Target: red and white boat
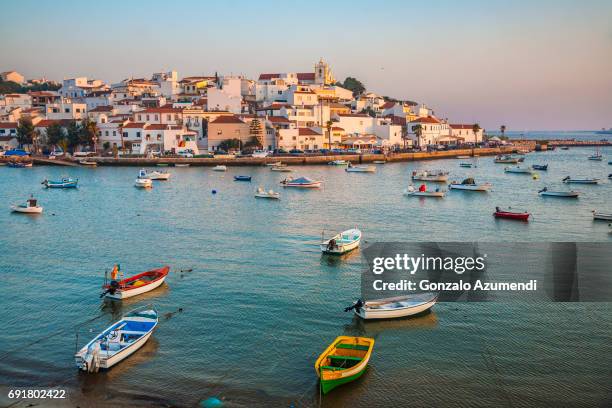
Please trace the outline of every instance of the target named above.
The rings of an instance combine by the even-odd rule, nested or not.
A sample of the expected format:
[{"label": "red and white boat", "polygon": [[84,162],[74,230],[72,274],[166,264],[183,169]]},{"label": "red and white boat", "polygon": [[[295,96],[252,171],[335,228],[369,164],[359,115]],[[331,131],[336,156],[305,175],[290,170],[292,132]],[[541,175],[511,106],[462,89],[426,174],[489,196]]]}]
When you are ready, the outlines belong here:
[{"label": "red and white boat", "polygon": [[169,271],[169,266],[164,266],[164,267],[144,272],[131,277],[116,281],[112,281],[108,284],[103,285],[104,292],[103,295],[108,298],[117,300],[121,300],[151,291],[163,284]]},{"label": "red and white boat", "polygon": [[496,211],[492,214],[497,218],[502,218],[518,220],[524,221],[528,221],[528,219],[530,215],[530,213],[526,212],[517,212],[505,211],[498,208],[496,208]]}]

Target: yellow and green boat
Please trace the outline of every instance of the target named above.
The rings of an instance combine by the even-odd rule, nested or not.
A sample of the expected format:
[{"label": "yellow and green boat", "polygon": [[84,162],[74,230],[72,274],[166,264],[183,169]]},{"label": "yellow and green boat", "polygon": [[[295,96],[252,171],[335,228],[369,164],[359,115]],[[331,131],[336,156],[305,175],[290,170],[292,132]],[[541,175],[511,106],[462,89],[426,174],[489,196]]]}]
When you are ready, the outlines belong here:
[{"label": "yellow and green boat", "polygon": [[354,381],[364,373],[367,367],[375,342],[373,338],[343,336],[339,336],[334,341],[319,357],[315,364],[315,370],[320,379],[320,384],[322,392],[326,394],[337,387],[346,383]]}]

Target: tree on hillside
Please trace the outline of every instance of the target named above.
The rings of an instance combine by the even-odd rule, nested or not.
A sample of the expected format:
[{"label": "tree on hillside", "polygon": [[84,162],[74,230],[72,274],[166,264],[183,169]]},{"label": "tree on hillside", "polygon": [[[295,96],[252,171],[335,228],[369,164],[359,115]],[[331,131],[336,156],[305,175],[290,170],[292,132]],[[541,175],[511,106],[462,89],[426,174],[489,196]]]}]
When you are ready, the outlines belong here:
[{"label": "tree on hillside", "polygon": [[24,147],[22,146],[32,144],[35,130],[34,126],[32,122],[29,118],[24,117],[19,119],[17,130],[17,139],[20,147]]},{"label": "tree on hillside", "polygon": [[376,113],[372,108],[368,106],[360,111],[361,114],[366,114],[372,117],[376,117]]},{"label": "tree on hillside", "polygon": [[366,88],[365,88],[364,84],[355,78],[351,77],[347,77],[342,85],[343,88],[347,89],[352,91],[354,97],[356,97],[360,95],[365,92]]}]

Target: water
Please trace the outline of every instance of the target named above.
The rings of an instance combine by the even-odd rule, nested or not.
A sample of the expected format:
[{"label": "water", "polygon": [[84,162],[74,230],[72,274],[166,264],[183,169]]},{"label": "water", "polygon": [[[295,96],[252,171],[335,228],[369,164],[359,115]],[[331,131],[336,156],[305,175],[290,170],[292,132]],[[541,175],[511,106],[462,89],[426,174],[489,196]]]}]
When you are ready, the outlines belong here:
[{"label": "water", "polygon": [[[526,130],[524,131],[510,130],[503,133],[511,139],[547,140],[565,140],[574,139],[578,141],[587,141],[612,140],[612,134],[600,134],[595,131],[590,130],[578,131],[540,131]],[[501,135],[500,131],[493,130],[491,131],[487,131],[487,134],[496,135]]]},{"label": "water", "polygon": [[[423,406],[464,404],[478,406],[503,405],[594,406],[610,399],[612,309],[609,303],[551,304],[532,305],[488,303],[436,304],[433,313],[414,319],[363,324],[341,310],[359,295],[361,265],[359,252],[340,259],[323,257],[314,244],[321,236],[358,225],[367,241],[611,241],[607,223],[592,221],[591,210],[611,211],[612,184],[607,181],[611,148],[602,149],[606,162],[586,161],[593,149],[577,148],[527,155],[525,164],[549,163],[549,171],[538,173],[542,178],[508,174],[490,157],[477,158],[478,169],[460,168],[458,159],[423,162],[385,164],[374,174],[346,174],[342,168],[327,166],[298,167],[293,174],[325,180],[320,191],[281,190],[281,201],[256,200],[252,195],[258,185],[279,189],[278,182],[286,176],[263,167],[229,168],[227,173],[212,172],[210,168],[169,168],[173,175],[169,182],[157,182],[150,192],[132,187],[138,168],[79,168],[35,167],[31,169],[0,168],[1,279],[0,384],[7,386],[59,386],[67,388],[74,405],[102,401],[134,405],[165,404],[191,406],[212,395],[225,399],[228,406],[315,406],[319,402],[313,361],[338,334],[373,336],[377,342],[370,368],[361,381],[339,388],[324,398],[323,406]],[[125,311],[152,301],[162,314],[159,328],[144,349],[109,371],[95,375],[79,374],[73,366],[76,330],[80,346]],[[99,296],[104,271],[117,262],[130,274],[166,264],[173,268],[163,288],[120,305],[101,307]],[[424,200],[402,196],[412,170],[446,168],[457,182],[469,175],[495,186],[489,195],[451,191],[444,200]],[[536,194],[541,187],[568,189],[560,181],[565,175],[604,178],[600,186],[571,186],[584,193],[578,200],[544,199]],[[42,216],[33,217],[10,214],[8,204],[25,199],[32,192],[46,209]],[[529,210],[535,217],[528,223],[492,219],[495,205]],[[45,177],[56,178],[66,174],[80,179],[79,190],[44,190],[40,184]],[[233,182],[235,174],[252,174],[253,183]],[[75,325],[97,317],[77,330]]]}]

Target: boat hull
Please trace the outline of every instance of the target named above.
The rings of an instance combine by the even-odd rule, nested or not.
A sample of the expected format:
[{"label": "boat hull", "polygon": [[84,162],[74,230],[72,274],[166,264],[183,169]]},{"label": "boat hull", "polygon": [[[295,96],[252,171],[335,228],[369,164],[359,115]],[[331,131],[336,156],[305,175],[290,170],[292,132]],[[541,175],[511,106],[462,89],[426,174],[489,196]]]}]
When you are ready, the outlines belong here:
[{"label": "boat hull", "polygon": [[350,167],[345,169],[346,172],[359,173],[372,173],[376,172],[376,167],[374,166],[365,166],[363,167]]},{"label": "boat hull", "polygon": [[593,212],[593,216],[594,220],[601,220],[608,221],[612,221],[612,213],[605,213],[597,212]]},{"label": "boat hull", "polygon": [[[324,254],[333,255],[341,255],[349,252],[359,247],[362,235],[361,231],[354,229],[350,230],[344,231],[342,233],[338,234],[329,240],[320,243],[320,249]],[[343,234],[356,238],[349,242],[338,242],[341,238]],[[329,243],[332,239],[336,239],[336,244],[333,248],[329,248]]]},{"label": "boat hull", "polygon": [[597,184],[599,183],[599,179],[567,179],[562,181],[564,182],[562,183],[569,184]]},{"label": "boat hull", "polygon": [[522,213],[500,212],[495,212],[493,215],[497,218],[510,219],[512,220],[527,221],[530,215],[529,213]]},{"label": "boat hull", "polygon": [[541,196],[548,197],[569,198],[578,198],[580,193],[576,192],[540,192],[539,195]]},{"label": "boat hull", "polygon": [[368,302],[366,302],[365,306],[358,310],[354,308],[354,313],[361,318],[366,320],[373,319],[387,319],[400,318],[412,316],[425,312],[435,305],[437,301],[437,295],[434,298],[427,302],[412,306],[407,306],[402,308],[390,309],[374,309],[368,306]]},{"label": "boat hull", "polygon": [[441,192],[428,192],[412,191],[405,190],[403,195],[410,197],[423,197],[438,198],[442,198],[445,196],[445,192],[439,191]]},{"label": "boat hull", "polygon": [[419,181],[438,182],[446,182],[448,181],[448,177],[447,175],[444,175],[440,176],[412,176],[412,180],[415,181]]},{"label": "boat hull", "polygon": [[[141,273],[129,278],[119,281],[120,289],[116,290],[113,294],[109,292],[104,295],[107,299],[120,300],[125,299],[151,291],[157,288],[163,284],[169,271],[169,267],[166,266],[161,268]],[[137,287],[130,287],[126,288],[125,285],[130,282],[136,281],[145,276],[156,276],[155,279],[147,283]],[[103,288],[108,289],[108,285]]]},{"label": "boat hull", "polygon": [[268,199],[280,199],[280,194],[278,193],[273,194],[263,193],[256,193],[255,196],[255,198]]},{"label": "boat hull", "polygon": [[483,192],[487,192],[491,189],[492,185],[487,183],[487,184],[478,185],[466,184],[450,184],[448,189],[467,191]]},{"label": "boat hull", "polygon": [[15,205],[12,205],[11,208],[13,212],[21,213],[26,214],[41,214],[43,211],[43,207],[38,206],[36,207],[23,207]]}]

